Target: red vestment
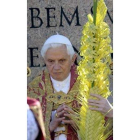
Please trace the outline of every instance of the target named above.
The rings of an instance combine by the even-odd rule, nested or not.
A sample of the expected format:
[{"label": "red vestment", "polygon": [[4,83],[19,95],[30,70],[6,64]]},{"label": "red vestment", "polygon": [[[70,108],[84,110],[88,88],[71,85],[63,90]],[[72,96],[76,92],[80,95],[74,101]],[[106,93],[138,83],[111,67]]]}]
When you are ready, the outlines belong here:
[{"label": "red vestment", "polygon": [[[29,84],[28,89],[28,96],[34,98],[38,99],[40,101],[42,108],[44,122],[45,124],[46,140],[53,140],[54,138],[54,133],[52,133],[50,134],[49,128],[49,124],[51,120],[51,113],[53,109],[53,103],[48,101],[47,99],[46,99],[48,95],[53,93],[53,87],[48,72],[44,71],[38,76]],[[79,108],[79,106],[76,100],[76,97],[79,91],[79,86],[78,88],[79,83],[77,82],[77,78],[78,76],[76,70],[76,66],[73,66],[71,69],[71,74],[70,89],[68,93],[68,95],[71,94],[71,95],[73,94],[74,99],[71,104],[71,107],[74,108]],[[67,125],[67,130],[66,134],[67,136],[67,140],[78,140],[78,137],[76,131],[70,126],[72,125]],[[109,139],[107,140],[112,140],[113,138]]]},{"label": "red vestment", "polygon": [[[52,84],[48,72],[44,71],[38,76],[29,84],[28,89],[28,96],[34,98],[38,99],[40,101],[42,108],[44,123],[45,121],[46,140],[54,139],[54,133],[51,133],[50,135],[49,128],[49,124],[51,120],[51,114],[53,107],[53,103],[47,101],[46,96],[53,93],[53,91]],[[67,130],[66,134],[67,136],[67,140],[78,140],[77,134],[75,130],[70,126],[72,125],[67,125]],[[70,91],[68,92],[71,92],[75,84],[77,79],[76,66],[73,66],[71,70],[71,76],[70,87]],[[78,91],[78,86],[74,88],[75,92],[77,90],[74,94],[72,93],[75,100],[74,99],[72,103],[71,102],[71,106],[75,108],[77,107],[76,97]]]},{"label": "red vestment", "polygon": [[36,139],[37,140],[45,140],[46,135],[45,137],[45,131],[43,119],[42,111],[41,106],[39,102],[39,101],[36,100],[31,98],[27,97],[27,103],[29,106],[29,107],[33,113],[35,117],[39,127],[39,133]]}]

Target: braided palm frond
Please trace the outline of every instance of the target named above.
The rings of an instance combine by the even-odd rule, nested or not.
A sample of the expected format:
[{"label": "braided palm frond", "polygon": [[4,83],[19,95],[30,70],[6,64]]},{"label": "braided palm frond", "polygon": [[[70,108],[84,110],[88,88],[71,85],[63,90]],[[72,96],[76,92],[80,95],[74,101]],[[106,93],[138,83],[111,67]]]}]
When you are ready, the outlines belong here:
[{"label": "braided palm frond", "polygon": [[94,18],[89,13],[88,18],[88,22],[84,25],[82,33],[80,53],[83,58],[80,62],[78,68],[78,72],[79,76],[78,79],[80,82],[80,93],[78,97],[78,99],[82,106],[80,112],[77,112],[81,118],[76,122],[79,128],[78,133],[81,140],[106,140],[106,139],[112,132],[112,130],[108,129],[110,122],[105,122],[105,116],[99,112],[97,111],[91,111],[88,107],[87,100],[90,98],[97,99],[89,96],[90,93],[95,93],[100,95],[105,98],[106,98],[111,94],[109,90],[109,74],[111,73],[109,65],[110,65],[112,60],[111,59],[110,53],[112,53],[112,48],[110,45],[111,40],[109,36],[110,32],[109,26],[104,21],[105,16],[107,11],[107,8],[104,2],[104,0],[99,0],[97,4],[96,23],[96,27],[94,23]]}]

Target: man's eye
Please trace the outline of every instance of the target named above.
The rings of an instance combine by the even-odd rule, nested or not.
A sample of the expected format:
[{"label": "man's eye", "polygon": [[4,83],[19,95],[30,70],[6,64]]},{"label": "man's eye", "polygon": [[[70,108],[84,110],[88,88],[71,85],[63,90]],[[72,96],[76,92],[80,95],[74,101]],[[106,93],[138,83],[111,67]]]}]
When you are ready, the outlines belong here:
[{"label": "man's eye", "polygon": [[48,60],[49,63],[53,63],[55,61],[53,60]]},{"label": "man's eye", "polygon": [[61,63],[65,62],[65,59],[61,59],[60,61]]}]

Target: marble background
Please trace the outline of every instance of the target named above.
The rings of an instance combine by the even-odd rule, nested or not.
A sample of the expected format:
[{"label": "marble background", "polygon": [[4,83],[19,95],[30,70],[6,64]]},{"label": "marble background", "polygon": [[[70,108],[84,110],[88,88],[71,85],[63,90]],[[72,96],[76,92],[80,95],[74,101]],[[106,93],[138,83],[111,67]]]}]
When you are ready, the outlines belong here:
[{"label": "marble background", "polygon": [[[42,68],[45,68],[43,59],[40,54],[40,50],[42,47],[46,39],[57,32],[60,34],[64,35],[69,38],[73,45],[78,51],[80,47],[80,39],[82,34],[81,33],[83,26],[87,21],[87,14],[91,13],[91,8],[93,4],[93,0],[28,0],[27,3],[27,64],[31,69],[31,74],[29,78],[28,76],[27,82],[29,83],[39,72]],[[30,28],[32,27],[31,16],[31,8],[38,8],[40,12],[39,16],[43,22],[41,27],[37,28]],[[79,23],[81,26],[76,26],[77,22],[76,14],[74,17],[70,26],[64,17],[64,15],[62,21],[63,27],[59,25],[61,25],[61,15],[62,11],[61,7],[62,7],[65,14],[69,20],[69,22],[72,18],[72,16],[77,7],[78,7],[78,11]],[[110,15],[113,20],[113,0],[105,0],[106,5],[108,9]],[[110,36],[113,42],[113,25],[107,13],[105,20],[108,24],[110,27],[111,32]],[[55,18],[50,18],[49,22],[51,26],[57,26],[55,27],[48,27],[48,22],[47,17],[48,19],[47,10],[44,8],[56,8],[54,9],[50,9],[50,16],[53,17],[55,16]],[[33,60],[34,64],[35,67],[31,67],[31,48],[36,48],[38,49],[33,49],[33,56],[35,56]],[[40,24],[40,20],[36,19],[34,19],[34,23],[35,25],[39,25]],[[112,83],[113,79],[112,75],[110,79],[111,81],[111,90],[113,90],[113,86]],[[34,15],[37,15],[38,13],[35,9],[34,11]],[[112,47],[114,43],[111,43]],[[78,57],[78,60],[80,60],[80,57]]]}]

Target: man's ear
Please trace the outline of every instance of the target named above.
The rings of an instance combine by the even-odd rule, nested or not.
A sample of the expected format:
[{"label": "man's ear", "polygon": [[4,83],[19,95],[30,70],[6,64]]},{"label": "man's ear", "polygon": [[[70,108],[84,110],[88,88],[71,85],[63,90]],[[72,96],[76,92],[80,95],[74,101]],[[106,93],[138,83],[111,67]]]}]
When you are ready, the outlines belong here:
[{"label": "man's ear", "polygon": [[72,58],[72,65],[73,65],[77,57],[77,54],[75,53]]}]

